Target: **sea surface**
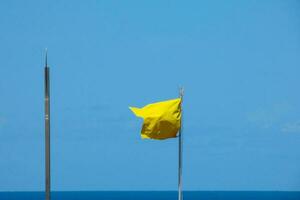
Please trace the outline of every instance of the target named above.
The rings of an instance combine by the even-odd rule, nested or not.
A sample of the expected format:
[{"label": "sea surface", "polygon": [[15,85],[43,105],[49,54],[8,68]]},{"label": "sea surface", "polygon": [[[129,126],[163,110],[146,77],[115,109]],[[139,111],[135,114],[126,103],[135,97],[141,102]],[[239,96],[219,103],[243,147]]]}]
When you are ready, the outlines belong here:
[{"label": "sea surface", "polygon": [[[51,200],[177,200],[178,196],[176,191],[157,191],[153,192],[149,191],[128,191],[124,192],[118,191],[96,191],[92,192],[51,192]],[[186,191],[183,195],[184,200],[300,200],[300,192],[252,192],[230,191],[226,192],[220,191]],[[0,192],[0,200],[44,200],[45,197],[43,192]]]}]

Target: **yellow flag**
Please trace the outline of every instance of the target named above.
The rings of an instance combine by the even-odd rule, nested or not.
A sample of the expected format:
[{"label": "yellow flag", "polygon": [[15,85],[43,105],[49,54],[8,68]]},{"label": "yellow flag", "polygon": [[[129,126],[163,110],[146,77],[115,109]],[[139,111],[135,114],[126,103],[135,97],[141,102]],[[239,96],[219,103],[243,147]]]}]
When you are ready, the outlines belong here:
[{"label": "yellow flag", "polygon": [[176,137],[178,131],[179,131],[181,124],[181,98],[174,99],[150,104],[149,104],[142,108],[129,107],[136,116],[144,119],[144,121],[141,133],[142,138],[155,139],[164,139]]}]

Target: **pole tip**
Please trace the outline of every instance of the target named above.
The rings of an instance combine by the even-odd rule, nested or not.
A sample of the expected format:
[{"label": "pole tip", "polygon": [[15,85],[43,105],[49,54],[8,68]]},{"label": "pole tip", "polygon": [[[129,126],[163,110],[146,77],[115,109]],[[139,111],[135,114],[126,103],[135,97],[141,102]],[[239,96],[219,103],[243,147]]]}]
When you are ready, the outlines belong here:
[{"label": "pole tip", "polygon": [[180,86],[179,89],[179,91],[181,98],[184,94],[184,87]]}]

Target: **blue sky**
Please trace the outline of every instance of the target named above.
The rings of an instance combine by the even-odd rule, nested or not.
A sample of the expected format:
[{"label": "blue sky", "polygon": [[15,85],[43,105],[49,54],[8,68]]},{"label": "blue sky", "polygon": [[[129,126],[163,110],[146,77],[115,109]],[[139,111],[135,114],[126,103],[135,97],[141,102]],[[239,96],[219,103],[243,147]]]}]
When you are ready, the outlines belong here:
[{"label": "blue sky", "polygon": [[142,106],[148,103],[178,97],[178,86],[185,86],[184,113],[184,141],[183,184],[185,190],[300,190],[300,78],[300,1],[95,1],[10,1],[0,2],[0,92],[0,191],[44,190],[44,159],[43,82],[44,48],[48,48],[51,71],[52,157],[52,190],[177,190],[177,139],[163,141],[141,140],[139,133],[142,122],[131,113],[127,106]]}]

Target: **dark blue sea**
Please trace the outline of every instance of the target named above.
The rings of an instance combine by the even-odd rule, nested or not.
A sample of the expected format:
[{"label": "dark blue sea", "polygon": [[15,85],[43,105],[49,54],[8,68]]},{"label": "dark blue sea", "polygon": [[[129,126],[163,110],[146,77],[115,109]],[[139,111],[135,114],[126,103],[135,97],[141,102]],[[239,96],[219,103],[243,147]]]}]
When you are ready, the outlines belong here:
[{"label": "dark blue sea", "polygon": [[[132,191],[125,192],[115,191],[110,191],[100,192],[97,191],[93,192],[51,192],[51,200],[178,200],[177,192],[173,191],[157,191],[153,192],[149,191],[138,191],[140,192]],[[220,191],[186,191],[183,195],[184,200],[300,200],[300,192],[250,192],[230,191],[226,192]],[[43,192],[0,192],[0,200],[41,200],[45,199]]]}]

